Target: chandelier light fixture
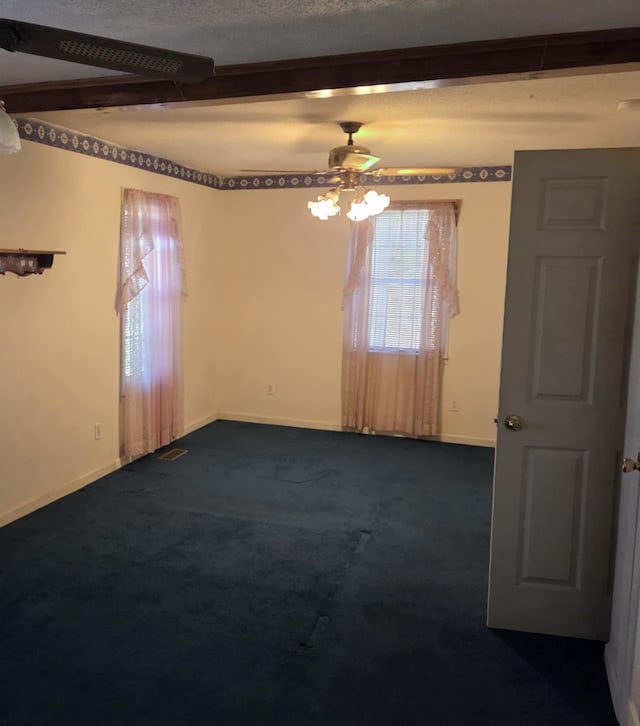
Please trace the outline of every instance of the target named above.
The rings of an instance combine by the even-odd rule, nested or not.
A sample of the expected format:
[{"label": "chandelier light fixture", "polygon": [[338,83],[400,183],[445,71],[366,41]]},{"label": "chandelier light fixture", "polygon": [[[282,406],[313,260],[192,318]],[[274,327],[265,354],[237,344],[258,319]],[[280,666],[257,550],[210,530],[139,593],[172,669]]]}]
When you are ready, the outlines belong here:
[{"label": "chandelier light fixture", "polygon": [[338,203],[342,191],[353,191],[354,194],[349,211],[346,213],[348,218],[355,222],[362,221],[383,211],[391,203],[388,195],[379,193],[374,190],[366,190],[363,186],[347,187],[339,186],[318,197],[316,201],[309,201],[307,205],[312,215],[321,220],[326,220],[341,213],[341,208]]}]

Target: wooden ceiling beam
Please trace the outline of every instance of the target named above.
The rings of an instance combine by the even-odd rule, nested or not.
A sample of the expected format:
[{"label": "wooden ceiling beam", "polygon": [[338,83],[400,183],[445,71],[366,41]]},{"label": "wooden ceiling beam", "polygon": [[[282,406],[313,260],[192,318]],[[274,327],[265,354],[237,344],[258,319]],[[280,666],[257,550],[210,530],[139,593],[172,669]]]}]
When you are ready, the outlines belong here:
[{"label": "wooden ceiling beam", "polygon": [[463,81],[467,83],[494,81],[502,78],[537,78],[549,75],[573,75],[592,68],[594,72],[640,69],[640,27],[461,43],[217,67],[215,77],[196,84],[179,84],[169,81],[148,80],[133,76],[116,76],[60,82],[48,82],[0,87],[0,96],[10,113],[20,114],[56,110],[205,101],[263,96],[414,82],[431,82],[435,85],[445,85]]}]

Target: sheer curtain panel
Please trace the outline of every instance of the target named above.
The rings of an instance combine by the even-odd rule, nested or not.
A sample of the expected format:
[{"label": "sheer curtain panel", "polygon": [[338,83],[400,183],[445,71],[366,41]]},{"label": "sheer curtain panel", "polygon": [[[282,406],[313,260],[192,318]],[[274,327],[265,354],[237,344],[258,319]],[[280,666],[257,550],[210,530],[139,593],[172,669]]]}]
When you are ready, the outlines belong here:
[{"label": "sheer curtain panel", "polygon": [[399,203],[393,204],[380,215],[352,225],[343,303],[342,426],[348,431],[427,437],[438,433],[440,414],[440,393],[449,318],[458,312],[458,296],[456,284],[457,252],[456,206],[454,202],[428,203]]},{"label": "sheer curtain panel", "polygon": [[170,443],[183,432],[182,315],[182,300],[185,289],[182,247],[180,235],[180,201],[174,197],[125,188],[122,203],[119,279],[116,307],[121,319],[121,399],[122,455],[129,459],[140,457]]}]

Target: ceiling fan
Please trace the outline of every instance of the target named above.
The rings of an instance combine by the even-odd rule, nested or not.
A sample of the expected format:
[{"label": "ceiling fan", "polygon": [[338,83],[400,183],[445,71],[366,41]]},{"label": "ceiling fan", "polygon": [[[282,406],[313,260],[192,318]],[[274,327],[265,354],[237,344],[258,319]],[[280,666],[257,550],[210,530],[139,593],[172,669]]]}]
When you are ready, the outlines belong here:
[{"label": "ceiling fan", "polygon": [[214,61],[208,57],[174,51],[40,25],[7,19],[0,19],[0,48],[12,52],[20,52],[142,75],[152,78],[171,80],[184,83],[196,83],[212,77],[214,73]]},{"label": "ceiling fan", "polygon": [[370,149],[355,143],[352,137],[363,127],[363,122],[345,121],[338,124],[344,133],[348,135],[348,142],[344,145],[338,146],[330,150],[328,160],[329,169],[321,171],[247,169],[240,170],[246,173],[266,174],[283,173],[331,176],[330,182],[338,182],[341,189],[346,191],[355,190],[362,175],[375,178],[389,176],[447,175],[457,172],[456,167],[384,167],[372,168],[381,158],[371,154]]}]

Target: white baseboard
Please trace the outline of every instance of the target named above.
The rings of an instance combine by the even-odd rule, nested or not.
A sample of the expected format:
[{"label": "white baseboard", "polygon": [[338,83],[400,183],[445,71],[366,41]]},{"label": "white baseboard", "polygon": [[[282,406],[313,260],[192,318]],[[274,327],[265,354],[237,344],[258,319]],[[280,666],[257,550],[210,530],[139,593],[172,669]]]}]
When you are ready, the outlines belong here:
[{"label": "white baseboard", "polygon": [[608,681],[611,698],[616,716],[620,724],[625,724],[626,719],[625,714],[621,712],[626,701],[621,692],[622,685],[619,679],[619,675],[610,654],[610,645],[605,645],[604,654],[605,669]]},{"label": "white baseboard", "polygon": [[77,478],[26,503],[21,505],[6,513],[0,515],[0,527],[4,526],[33,512],[69,494],[74,492],[95,481],[115,471],[122,466],[119,458],[87,474]]},{"label": "white baseboard", "polygon": [[604,660],[610,693],[616,717],[621,726],[640,726],[640,717],[637,706],[630,697],[628,693],[623,692],[624,685],[620,680],[620,675],[617,671],[614,663],[611,658],[609,646],[605,646]]},{"label": "white baseboard", "polygon": [[[0,515],[0,527],[23,517],[63,497],[80,489],[126,465],[129,461],[119,458],[95,470],[62,485],[10,511]],[[186,426],[183,435],[190,433],[218,419],[217,415],[204,417],[193,422]]]},{"label": "white baseboard", "polygon": [[[0,515],[0,527],[23,517],[115,471],[128,462],[118,458],[110,463],[44,494],[10,511]],[[342,431],[342,426],[334,422],[259,415],[223,412],[203,417],[185,426],[184,436],[217,420],[227,420],[236,421],[332,431]],[[454,443],[478,446],[495,446],[495,441],[470,437],[448,436],[444,435],[432,438],[447,443]],[[636,719],[633,726],[640,726]]]},{"label": "white baseboard", "polygon": [[[342,431],[342,427],[339,423],[324,421],[268,416],[253,414],[222,412],[218,414],[218,419],[255,423],[259,423],[314,429],[333,431]],[[445,434],[432,437],[429,439],[446,443],[465,444],[465,445],[489,447],[495,448],[496,444],[495,439],[489,439],[473,437],[455,436],[450,436]]]},{"label": "white baseboard", "polygon": [[181,436],[184,436],[192,432],[209,424],[214,422],[220,418],[220,415],[216,413],[216,414],[211,415],[200,418],[188,425],[185,425],[183,433]]},{"label": "white baseboard", "polygon": [[256,423],[314,429],[333,431],[341,431],[342,427],[338,424],[332,422],[269,416],[254,414],[249,414],[225,412],[218,413],[218,419],[243,422]]},{"label": "white baseboard", "polygon": [[462,444],[472,446],[478,446],[496,448],[496,439],[461,436],[443,434],[430,437],[433,440],[445,443]]}]

